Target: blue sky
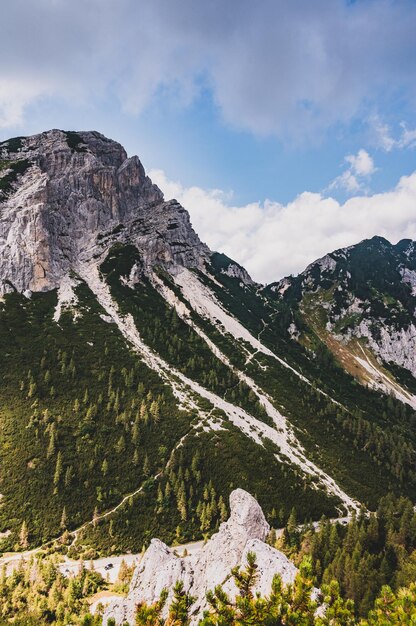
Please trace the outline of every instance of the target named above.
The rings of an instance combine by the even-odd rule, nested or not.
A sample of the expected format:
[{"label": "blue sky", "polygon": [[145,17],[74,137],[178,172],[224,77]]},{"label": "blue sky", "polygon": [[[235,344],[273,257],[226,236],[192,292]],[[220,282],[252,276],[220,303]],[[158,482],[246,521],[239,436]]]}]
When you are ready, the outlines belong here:
[{"label": "blue sky", "polygon": [[[416,198],[412,218],[413,178],[416,161],[416,2],[408,0],[296,0],[227,0],[23,0],[3,5],[0,26],[0,139],[39,132],[50,128],[95,129],[121,142],[130,154],[137,154],[167,194],[175,192],[189,210],[195,227],[211,247],[219,247],[245,264],[260,281],[301,270],[304,264],[331,249],[373,234],[416,237]],[[268,253],[259,254],[264,242],[264,223],[273,234]],[[386,199],[393,204],[388,220],[374,205],[383,206]],[[342,227],[346,213],[359,227]],[[327,212],[328,201],[333,202],[334,210]],[[403,201],[403,179],[408,193]],[[220,206],[212,207],[213,196]]]}]

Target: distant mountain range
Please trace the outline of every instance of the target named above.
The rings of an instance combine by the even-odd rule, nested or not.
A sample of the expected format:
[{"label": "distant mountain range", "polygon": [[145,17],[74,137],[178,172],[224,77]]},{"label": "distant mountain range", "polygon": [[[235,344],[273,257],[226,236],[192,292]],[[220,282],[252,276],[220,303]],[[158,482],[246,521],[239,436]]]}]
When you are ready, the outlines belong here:
[{"label": "distant mountain range", "polygon": [[156,535],[169,543],[199,538],[215,529],[227,516],[228,495],[235,487],[255,494],[272,526],[283,525],[295,506],[299,520],[340,515],[364,505],[370,508],[389,490],[415,498],[416,394],[415,326],[416,288],[416,243],[406,239],[394,245],[378,237],[329,254],[309,266],[302,274],[265,286],[256,284],[239,264],[203,244],[191,226],[188,212],[174,200],[167,201],[146,175],[138,157],[128,158],[122,146],[95,132],[68,132],[53,130],[32,137],[11,139],[0,144],[0,449],[0,550],[43,544],[59,536],[72,543],[73,552],[90,547],[104,551],[139,550]]}]

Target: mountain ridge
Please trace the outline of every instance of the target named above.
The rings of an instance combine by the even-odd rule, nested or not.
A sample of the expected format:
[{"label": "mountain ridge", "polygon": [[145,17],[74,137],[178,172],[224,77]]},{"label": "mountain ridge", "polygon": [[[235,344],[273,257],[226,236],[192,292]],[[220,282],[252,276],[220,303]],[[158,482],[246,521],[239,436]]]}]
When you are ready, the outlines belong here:
[{"label": "mountain ridge", "polygon": [[[283,524],[294,505],[301,519],[340,515],[366,505],[372,508],[387,490],[416,495],[413,390],[381,362],[362,337],[356,345],[370,362],[365,380],[344,365],[334,345],[344,346],[332,328],[326,329],[327,302],[337,304],[335,276],[308,268],[305,275],[263,287],[254,282],[241,266],[224,255],[210,251],[193,230],[187,211],[174,200],[167,201],[146,175],[137,156],[129,159],[121,146],[93,132],[51,131],[30,138],[19,138],[0,144],[0,182],[7,178],[0,201],[0,275],[4,300],[0,304],[0,347],[4,356],[0,373],[3,380],[0,441],[5,453],[0,489],[4,496],[0,513],[3,548],[19,545],[19,526],[26,523],[33,546],[72,533],[72,552],[88,547],[106,552],[139,548],[157,534],[171,543],[174,538],[192,540],[216,529],[224,515],[229,494],[237,486],[256,493],[272,524]],[[20,476],[31,490],[15,487]],[[387,377],[388,383],[375,385],[379,376]],[[394,269],[397,259],[385,256]],[[25,162],[15,171],[13,163]]]},{"label": "mountain ridge", "polygon": [[[416,297],[416,243],[406,238],[393,245],[384,238],[376,236],[352,246],[336,250],[309,265],[298,277],[285,279],[268,287],[270,291],[280,293],[284,299],[296,301],[302,307],[308,307],[312,303],[305,304],[307,297],[313,298],[319,289],[323,292],[332,289],[331,300],[326,303],[326,329],[345,346],[352,339],[365,339],[372,352],[385,364],[407,369],[414,376],[416,372],[416,364],[414,358],[416,330],[415,323]],[[403,401],[414,403],[411,398],[392,385],[387,376],[381,373],[384,380],[379,387],[400,396]],[[362,355],[355,358],[361,359]]]}]

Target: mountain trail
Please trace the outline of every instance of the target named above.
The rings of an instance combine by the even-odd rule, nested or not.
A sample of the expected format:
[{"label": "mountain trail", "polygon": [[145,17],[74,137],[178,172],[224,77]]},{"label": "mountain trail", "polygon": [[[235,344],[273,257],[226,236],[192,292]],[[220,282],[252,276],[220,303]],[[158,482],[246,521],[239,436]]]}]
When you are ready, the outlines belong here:
[{"label": "mountain trail", "polygon": [[[282,455],[306,474],[319,480],[322,486],[331,494],[339,498],[348,511],[353,510],[358,510],[360,505],[343,491],[332,478],[307,458],[302,447],[291,430],[286,419],[273,405],[268,397],[260,391],[253,381],[240,372],[243,378],[256,394],[277,428],[273,428],[249,414],[241,408],[221,398],[169,365],[159,356],[154,353],[142,340],[131,315],[122,316],[116,304],[112,298],[108,285],[102,278],[96,265],[91,263],[79,267],[79,274],[96,296],[99,303],[116,324],[122,334],[135,348],[146,364],[164,378],[172,387],[175,394],[183,403],[186,399],[195,408],[195,402],[189,394],[189,388],[200,396],[210,401],[213,406],[223,411],[234,425],[259,445],[263,445],[262,438],[267,438],[276,445]],[[210,347],[218,357],[226,358],[211,341]]]}]

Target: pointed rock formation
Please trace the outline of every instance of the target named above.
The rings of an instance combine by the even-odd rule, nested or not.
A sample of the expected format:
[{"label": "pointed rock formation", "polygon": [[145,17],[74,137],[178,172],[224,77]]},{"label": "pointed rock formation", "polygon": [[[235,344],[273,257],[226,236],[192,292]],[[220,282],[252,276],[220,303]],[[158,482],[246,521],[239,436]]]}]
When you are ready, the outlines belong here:
[{"label": "pointed rock formation", "polygon": [[232,596],[236,596],[237,590],[230,576],[231,569],[238,565],[245,566],[248,552],[256,552],[259,576],[255,589],[264,594],[269,593],[274,574],[279,573],[285,583],[293,582],[297,569],[284,554],[266,544],[265,540],[270,528],[258,503],[250,494],[241,489],[237,489],[230,494],[230,517],[219,529],[199,552],[187,557],[179,557],[165,544],[157,539],[153,539],[143,558],[135,571],[127,597],[116,601],[107,608],[103,620],[104,625],[112,616],[118,624],[128,623],[134,624],[136,606],[140,602],[153,603],[158,600],[163,589],[167,588],[170,592],[167,605],[169,605],[174,584],[179,580],[183,580],[185,590],[197,599],[191,610],[193,614],[191,624],[197,624],[206,606],[206,592],[219,584]]}]

